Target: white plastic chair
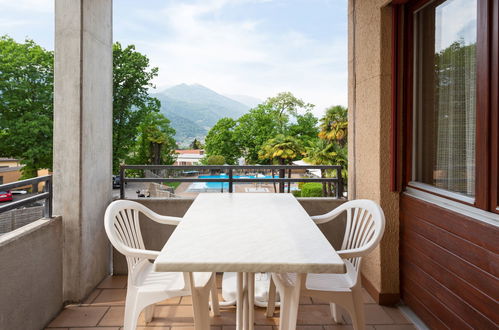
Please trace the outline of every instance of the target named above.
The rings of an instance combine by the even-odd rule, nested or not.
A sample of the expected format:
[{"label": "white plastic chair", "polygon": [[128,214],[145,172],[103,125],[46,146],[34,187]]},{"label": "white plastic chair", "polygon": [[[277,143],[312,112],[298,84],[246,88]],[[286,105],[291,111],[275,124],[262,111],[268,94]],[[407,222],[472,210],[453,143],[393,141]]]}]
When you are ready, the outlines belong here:
[{"label": "white plastic chair", "polygon": [[[347,270],[346,274],[308,274],[302,286],[302,294],[330,300],[332,316],[336,323],[340,323],[341,314],[335,305],[338,304],[348,311],[352,319],[354,329],[364,329],[364,313],[361,286],[360,270],[362,258],[368,254],[380,243],[385,227],[385,218],[381,207],[372,200],[353,200],[343,204],[326,214],[311,217],[316,224],[322,224],[333,220],[346,211],[346,225],[345,234],[341,248],[337,253],[344,260]],[[294,284],[295,274],[271,274],[279,291],[285,290]],[[266,315],[273,315],[273,310],[268,310]],[[273,296],[268,299],[275,299]]]},{"label": "white plastic chair", "polygon": [[154,272],[152,261],[159,255],[159,251],[146,250],[142,238],[139,221],[139,213],[143,213],[150,219],[162,224],[175,225],[179,224],[183,218],[167,216],[162,216],[152,211],[143,205],[136,202],[124,200],[118,200],[111,203],[106,210],[104,223],[106,232],[111,243],[119,252],[126,256],[128,271],[128,282],[125,309],[124,330],[136,329],[137,321],[141,311],[145,308],[145,319],[147,323],[153,319],[154,304],[172,297],[193,295],[193,306],[196,329],[209,329],[209,297],[211,292],[212,302],[212,310],[215,315],[219,315],[218,297],[216,289],[215,273]]}]

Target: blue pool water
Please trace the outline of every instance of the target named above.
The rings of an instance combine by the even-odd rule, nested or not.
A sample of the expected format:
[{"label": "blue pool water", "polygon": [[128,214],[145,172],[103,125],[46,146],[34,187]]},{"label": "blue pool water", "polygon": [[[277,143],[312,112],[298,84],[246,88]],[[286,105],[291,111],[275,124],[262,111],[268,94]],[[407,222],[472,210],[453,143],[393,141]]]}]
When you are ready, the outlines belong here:
[{"label": "blue pool water", "polygon": [[[224,190],[229,188],[229,183],[227,182],[206,182],[204,183],[208,189],[222,189],[222,185]],[[228,175],[202,175],[204,176],[199,176],[199,178],[228,178]],[[233,176],[233,178],[256,178],[256,176],[246,176],[243,175],[239,176]],[[272,178],[272,176],[268,175],[270,176],[259,176],[259,178]]]}]

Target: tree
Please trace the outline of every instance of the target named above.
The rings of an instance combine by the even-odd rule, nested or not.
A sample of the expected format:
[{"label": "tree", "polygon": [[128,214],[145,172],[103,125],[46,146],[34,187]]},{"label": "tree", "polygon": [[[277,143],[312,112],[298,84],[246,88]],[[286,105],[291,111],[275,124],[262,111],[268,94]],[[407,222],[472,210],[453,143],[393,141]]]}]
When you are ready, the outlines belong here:
[{"label": "tree", "polygon": [[212,156],[208,156],[203,159],[203,163],[206,165],[225,165],[226,163],[224,156],[220,155],[210,155]]},{"label": "tree", "polygon": [[313,140],[317,139],[318,133],[319,135],[319,130],[317,126],[318,120],[309,110],[303,115],[296,115],[296,123],[290,124],[287,131],[287,135],[294,136],[302,142],[302,145],[307,145]]},{"label": "tree", "polygon": [[37,175],[37,170],[41,168],[52,169],[53,103],[53,52],[44,49],[31,40],[26,39],[24,43],[17,43],[14,39],[4,35],[0,39],[0,144],[1,156],[17,157],[24,166],[22,171],[24,179]]},{"label": "tree", "polygon": [[149,68],[149,59],[144,55],[136,51],[134,45],[130,45],[125,48],[118,42],[113,45],[113,171],[117,173],[121,161],[125,160],[131,151],[139,133],[137,129],[149,114],[160,111],[160,101],[148,95],[148,88],[153,87],[152,79],[158,75],[158,68]]},{"label": "tree", "polygon": [[263,160],[269,160],[274,163],[282,165],[291,164],[293,160],[298,159],[302,157],[304,153],[304,149],[299,140],[291,136],[287,136],[280,134],[275,137],[269,140],[264,144],[259,152],[259,158]]},{"label": "tree", "polygon": [[338,106],[333,106],[327,109],[325,115],[320,120],[320,128],[319,137],[329,142],[334,142],[338,143],[342,146],[345,146],[347,142],[348,116],[347,108],[340,105],[336,105]]},{"label": "tree", "polygon": [[193,142],[190,144],[190,148],[196,150],[203,149],[203,145],[202,145],[201,141],[200,141],[195,138]]},{"label": "tree", "polygon": [[236,128],[234,130],[234,134],[241,154],[245,159],[247,163],[252,164],[261,163],[258,153],[265,142],[278,134],[279,130],[279,124],[274,111],[270,106],[261,104],[238,119]]},{"label": "tree", "polygon": [[[19,158],[24,167],[23,174],[25,178],[35,176],[38,169],[52,167],[53,105],[53,53],[42,48],[31,40],[19,43],[7,36],[1,36],[0,41],[0,146],[1,155]],[[133,45],[124,48],[117,42],[113,48],[113,171],[118,171],[120,161],[127,159],[135,143],[138,133],[137,128],[148,114],[159,111],[160,105],[159,100],[148,96],[148,88],[153,86],[150,81],[157,75],[158,68],[149,68],[149,61],[146,56],[136,51]]]},{"label": "tree", "polygon": [[[316,139],[306,150],[306,156],[303,160],[308,163],[314,165],[341,165],[336,162],[338,157],[338,155],[335,149],[335,145],[326,141],[322,139]],[[323,192],[323,196],[333,196],[331,183],[328,184],[322,181]],[[321,169],[321,177],[324,178],[330,176],[325,170]]]},{"label": "tree", "polygon": [[134,157],[128,158],[129,162],[140,164],[165,165],[172,165],[175,161],[175,157],[176,143],[173,137],[175,134],[175,130],[170,126],[170,122],[162,113],[150,112],[143,120],[138,129],[139,135],[136,145],[136,153]]},{"label": "tree", "polygon": [[290,92],[280,92],[277,96],[268,98],[264,104],[268,106],[275,111],[276,116],[279,124],[280,133],[284,135],[286,128],[286,124],[289,120],[289,116],[297,117],[300,109],[307,112],[313,109],[314,105],[306,103],[302,100],[297,98]]},{"label": "tree", "polygon": [[234,165],[236,164],[239,157],[241,157],[241,153],[239,148],[237,139],[235,133],[235,128],[237,124],[235,120],[231,118],[221,118],[210,130],[205,140],[205,148],[207,156],[218,155],[223,156],[227,164]]}]

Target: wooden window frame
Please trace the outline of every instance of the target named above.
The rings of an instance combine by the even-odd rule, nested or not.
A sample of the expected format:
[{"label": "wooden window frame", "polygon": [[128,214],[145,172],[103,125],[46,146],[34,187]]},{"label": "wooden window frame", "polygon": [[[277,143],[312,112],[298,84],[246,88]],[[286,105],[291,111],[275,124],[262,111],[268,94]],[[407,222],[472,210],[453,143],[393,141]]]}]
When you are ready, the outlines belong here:
[{"label": "wooden window frame", "polygon": [[391,164],[392,176],[391,185],[392,191],[401,191],[409,187],[472,206],[486,211],[499,213],[499,175],[498,171],[499,155],[499,116],[498,112],[499,98],[499,57],[498,53],[499,33],[499,0],[478,0],[477,23],[477,93],[476,116],[476,154],[475,197],[473,202],[465,198],[461,199],[455,198],[452,193],[448,194],[425,188],[420,185],[411,186],[413,147],[413,82],[414,58],[413,54],[414,42],[414,12],[433,0],[397,0],[392,2],[392,26],[392,101]]}]

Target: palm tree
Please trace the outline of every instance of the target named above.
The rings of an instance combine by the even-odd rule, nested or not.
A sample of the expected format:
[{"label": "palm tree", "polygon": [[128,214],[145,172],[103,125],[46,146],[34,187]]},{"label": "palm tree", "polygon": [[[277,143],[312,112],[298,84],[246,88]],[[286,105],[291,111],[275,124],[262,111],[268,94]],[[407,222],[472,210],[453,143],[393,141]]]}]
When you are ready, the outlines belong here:
[{"label": "palm tree", "polygon": [[[264,160],[269,160],[273,163],[276,163],[282,165],[291,164],[293,160],[301,158],[304,154],[304,149],[299,140],[291,136],[287,136],[280,134],[274,138],[269,140],[264,144],[259,152],[259,159]],[[283,168],[280,172],[280,178],[284,177],[285,170]],[[284,192],[284,186],[281,184],[280,192]],[[288,193],[290,190],[290,184],[288,184]],[[291,177],[291,171],[289,171],[288,176]],[[274,183],[274,191],[275,189],[275,181]]]},{"label": "palm tree", "polygon": [[340,105],[336,105],[327,109],[325,114],[320,120],[320,131],[318,137],[331,143],[335,142],[345,147],[347,140],[348,118],[347,108]]},{"label": "palm tree", "polygon": [[[338,145],[339,144],[329,143],[326,140],[320,139],[310,145],[306,150],[306,156],[303,160],[313,165],[342,165],[342,173],[336,173],[329,171],[321,170],[321,177],[323,178],[330,177],[334,175],[339,176],[339,175],[346,176],[347,156],[347,149]],[[333,196],[332,185],[329,181],[327,184],[323,181],[323,196]]]}]

